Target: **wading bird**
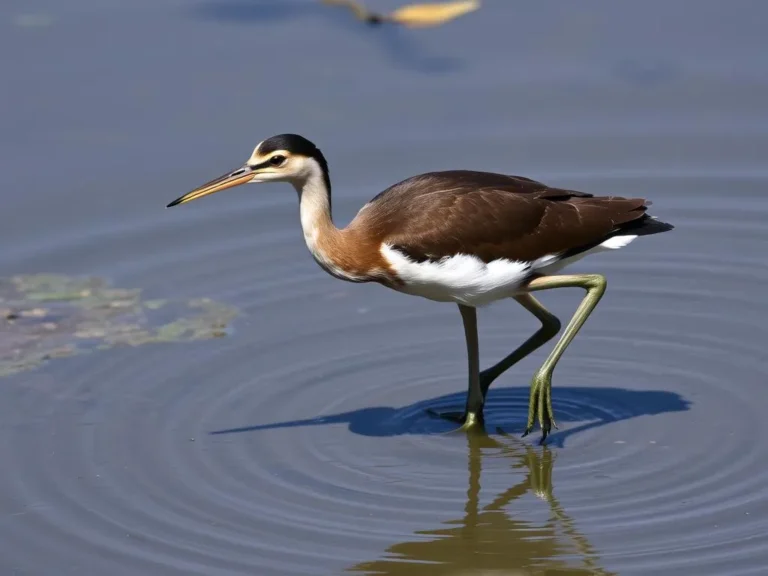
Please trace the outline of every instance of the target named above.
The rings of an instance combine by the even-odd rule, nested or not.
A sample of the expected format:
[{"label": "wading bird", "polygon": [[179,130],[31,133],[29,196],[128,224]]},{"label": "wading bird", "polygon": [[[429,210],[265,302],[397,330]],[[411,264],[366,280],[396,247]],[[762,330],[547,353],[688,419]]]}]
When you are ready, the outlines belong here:
[{"label": "wading bird", "polygon": [[[465,432],[482,423],[485,397],[492,382],[513,365],[554,337],[562,325],[531,293],[555,288],[578,287],[587,292],[554,348],[532,379],[527,423],[523,436],[529,434],[538,418],[544,441],[555,424],[551,398],[551,378],[558,360],[604,294],[607,280],[600,274],[560,275],[562,268],[591,253],[622,248],[638,237],[673,230],[673,226],[648,215],[645,198],[601,197],[573,190],[552,187],[525,177],[467,170],[458,170],[424,173],[394,184],[366,203],[347,227],[340,229],[333,224],[331,208],[331,185],[327,160],[314,144],[300,135],[281,134],[259,142],[245,165],[199,187],[169,203],[168,208],[246,183],[288,182],[298,191],[300,219],[306,245],[317,263],[332,276],[352,283],[375,282],[400,292],[436,301],[457,303],[463,322],[468,358],[469,380],[465,411],[436,415],[459,423]],[[504,298],[513,298],[541,322],[541,328],[514,351],[491,367],[480,372],[476,308]]]}]

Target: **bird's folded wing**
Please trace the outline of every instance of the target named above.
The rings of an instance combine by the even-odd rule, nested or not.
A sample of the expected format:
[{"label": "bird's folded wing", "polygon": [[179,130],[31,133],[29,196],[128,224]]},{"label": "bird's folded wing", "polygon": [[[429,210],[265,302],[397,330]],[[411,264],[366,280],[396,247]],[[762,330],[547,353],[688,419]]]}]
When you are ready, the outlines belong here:
[{"label": "bird's folded wing", "polygon": [[472,254],[487,262],[499,259],[530,262],[542,257],[586,249],[600,243],[628,223],[644,216],[647,202],[641,198],[597,197],[582,192],[553,188],[529,179],[483,173],[458,172],[429,174],[400,183],[381,194],[373,202],[380,203],[375,211],[376,225],[381,240],[416,261],[437,260],[457,254]]}]

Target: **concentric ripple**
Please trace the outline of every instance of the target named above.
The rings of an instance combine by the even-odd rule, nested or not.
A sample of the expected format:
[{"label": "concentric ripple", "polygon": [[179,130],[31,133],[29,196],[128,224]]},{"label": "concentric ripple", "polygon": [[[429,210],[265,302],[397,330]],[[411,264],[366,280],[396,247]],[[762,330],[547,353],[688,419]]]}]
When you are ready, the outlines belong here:
[{"label": "concentric ripple", "polygon": [[[161,296],[172,287],[178,295],[216,297],[245,311],[231,336],[216,341],[124,348],[54,362],[39,371],[4,379],[0,418],[0,573],[41,574],[55,564],[57,574],[473,574],[472,570],[595,574],[751,574],[768,560],[768,447],[764,442],[768,330],[763,305],[768,268],[747,246],[766,245],[768,231],[754,224],[768,216],[768,201],[754,202],[748,216],[713,198],[693,213],[685,208],[688,191],[710,192],[703,183],[644,178],[600,182],[633,195],[635,187],[671,191],[657,203],[678,228],[664,239],[648,239],[579,265],[580,270],[604,270],[610,282],[607,295],[554,374],[554,402],[559,428],[546,449],[519,437],[527,413],[528,381],[544,354],[538,353],[504,375],[491,389],[486,416],[490,437],[451,434],[452,424],[431,418],[424,409],[461,409],[464,400],[466,364],[459,316],[453,308],[401,296],[375,286],[351,286],[325,276],[308,258],[286,203],[279,201],[248,214],[211,207],[209,225],[217,239],[183,248],[200,216],[185,216],[160,243],[166,249],[118,262],[111,273]],[[482,364],[495,362],[536,329],[536,323],[511,302],[480,313]],[[112,249],[140,245],[154,230],[146,227],[133,235],[129,227],[102,235],[101,244]],[[575,309],[578,293],[542,294],[542,300],[564,319]],[[89,249],[75,240],[58,242],[42,259]],[[768,181],[730,183],[732,201]],[[338,210],[352,211],[360,200],[341,197]],[[108,263],[93,263],[104,274]]]}]

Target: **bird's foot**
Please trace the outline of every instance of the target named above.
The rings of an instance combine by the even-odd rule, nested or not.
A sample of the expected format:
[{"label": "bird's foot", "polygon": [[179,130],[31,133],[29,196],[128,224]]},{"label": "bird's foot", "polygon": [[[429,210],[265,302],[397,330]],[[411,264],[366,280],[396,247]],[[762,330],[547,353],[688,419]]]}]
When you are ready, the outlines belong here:
[{"label": "bird's foot", "polygon": [[433,409],[426,409],[426,412],[431,416],[442,419],[457,423],[463,424],[465,420],[467,415],[466,411],[462,412],[439,412]]},{"label": "bird's foot", "polygon": [[427,409],[427,413],[434,417],[461,424],[457,429],[450,431],[451,433],[460,432],[478,431],[483,430],[484,420],[482,411],[476,412],[438,412],[431,409]]},{"label": "bird's foot", "polygon": [[524,437],[531,433],[536,419],[538,419],[542,432],[542,437],[539,444],[543,444],[553,428],[557,429],[552,406],[551,393],[551,376],[544,374],[537,374],[534,378],[531,384],[528,418],[526,428],[522,435]]}]

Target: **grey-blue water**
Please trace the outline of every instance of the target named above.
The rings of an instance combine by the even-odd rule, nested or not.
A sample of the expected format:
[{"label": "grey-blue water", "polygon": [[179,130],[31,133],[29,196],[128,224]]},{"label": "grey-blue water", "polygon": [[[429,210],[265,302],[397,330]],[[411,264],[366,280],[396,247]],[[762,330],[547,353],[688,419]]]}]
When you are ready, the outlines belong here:
[{"label": "grey-blue water", "polygon": [[[535,2],[486,0],[480,10],[437,29],[368,28],[341,11],[307,0],[11,0],[0,5],[0,275],[46,272],[102,276],[120,286],[140,287],[152,298],[209,297],[241,309],[231,334],[216,340],[116,348],[59,360],[0,380],[0,571],[1,575],[276,575],[663,574],[706,576],[765,574],[768,566],[768,336],[766,308],[768,219],[768,4],[756,1]],[[488,425],[511,433],[480,439],[438,434],[447,427],[423,414],[424,407],[462,406],[466,386],[463,332],[455,306],[432,303],[374,286],[345,284],[326,275],[310,258],[300,232],[295,194],[288,185],[250,186],[167,211],[168,201],[245,160],[258,140],[280,132],[298,132],[318,143],[330,161],[336,224],[344,225],[371,196],[402,178],[431,169],[468,168],[512,173],[595,193],[648,197],[654,213],[677,229],[580,262],[570,270],[606,274],[608,292],[555,371],[553,395],[560,428],[546,450],[518,437],[526,417],[528,381],[551,346],[526,359],[494,384],[487,409]],[[513,303],[499,304],[479,313],[482,366],[497,361],[537,328],[536,321]],[[565,290],[542,295],[542,301],[564,320],[574,311],[581,292]],[[369,0],[369,7],[386,11],[399,3]]]}]

